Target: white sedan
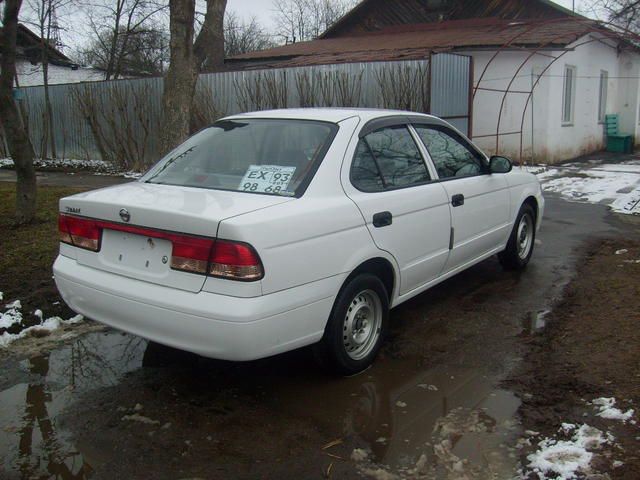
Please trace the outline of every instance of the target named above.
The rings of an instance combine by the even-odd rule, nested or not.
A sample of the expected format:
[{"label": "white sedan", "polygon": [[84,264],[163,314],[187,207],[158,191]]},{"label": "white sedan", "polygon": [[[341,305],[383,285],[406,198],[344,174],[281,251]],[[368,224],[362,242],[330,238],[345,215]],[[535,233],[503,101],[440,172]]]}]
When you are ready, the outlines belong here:
[{"label": "white sedan", "polygon": [[507,268],[524,268],[531,258],[545,203],[536,177],[516,168],[505,157],[488,158],[452,125],[432,116],[400,111],[342,109],[300,109],[250,113],[225,118],[188,139],[150,169],[139,181],[67,197],[60,201],[60,253],[54,265],[55,282],[63,298],[72,309],[92,319],[165,345],[214,358],[239,361],[258,359],[312,344],[325,361],[341,374],[357,374],[372,363],[381,346],[388,324],[389,310],[476,263],[496,254]]}]

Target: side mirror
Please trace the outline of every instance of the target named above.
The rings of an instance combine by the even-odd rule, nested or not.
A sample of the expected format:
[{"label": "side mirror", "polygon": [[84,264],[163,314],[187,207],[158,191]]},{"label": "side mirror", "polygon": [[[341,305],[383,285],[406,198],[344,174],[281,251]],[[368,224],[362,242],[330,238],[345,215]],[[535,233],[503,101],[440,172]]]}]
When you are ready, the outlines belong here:
[{"label": "side mirror", "polygon": [[492,156],[490,159],[489,169],[491,174],[502,174],[509,173],[513,168],[513,164],[508,158],[500,156]]}]

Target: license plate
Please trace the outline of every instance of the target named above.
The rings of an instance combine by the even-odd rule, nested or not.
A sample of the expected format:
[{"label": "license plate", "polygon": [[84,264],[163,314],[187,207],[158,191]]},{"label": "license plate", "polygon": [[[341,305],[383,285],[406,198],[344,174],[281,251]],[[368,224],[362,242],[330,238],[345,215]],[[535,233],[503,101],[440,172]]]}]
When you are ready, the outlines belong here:
[{"label": "license plate", "polygon": [[170,261],[172,249],[171,241],[166,240],[110,230],[103,231],[101,254],[104,262],[120,269],[131,271],[145,272],[151,275],[164,274],[170,267]]}]

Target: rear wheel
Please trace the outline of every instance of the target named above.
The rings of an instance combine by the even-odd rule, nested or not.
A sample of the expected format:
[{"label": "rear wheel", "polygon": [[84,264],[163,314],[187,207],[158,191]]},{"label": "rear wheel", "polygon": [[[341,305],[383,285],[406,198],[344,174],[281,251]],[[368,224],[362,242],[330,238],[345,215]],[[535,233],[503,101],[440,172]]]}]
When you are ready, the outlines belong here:
[{"label": "rear wheel", "polygon": [[315,346],[315,350],[322,363],[334,371],[343,375],[351,375],[361,372],[372,364],[381,346],[387,328],[389,306],[388,295],[384,285],[379,278],[371,274],[360,274],[352,279],[343,287],[336,300],[323,337],[320,343]]},{"label": "rear wheel", "polygon": [[525,203],[520,210],[506,248],[499,256],[500,261],[505,268],[510,269],[522,269],[527,266],[533,253],[535,242],[535,213],[531,205]]}]

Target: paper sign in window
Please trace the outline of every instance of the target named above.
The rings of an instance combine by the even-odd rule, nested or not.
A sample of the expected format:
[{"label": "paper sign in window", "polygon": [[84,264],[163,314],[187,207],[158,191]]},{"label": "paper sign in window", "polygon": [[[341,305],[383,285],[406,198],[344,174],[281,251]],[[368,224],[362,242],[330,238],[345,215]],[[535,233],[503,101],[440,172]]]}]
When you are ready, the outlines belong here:
[{"label": "paper sign in window", "polygon": [[239,190],[243,191],[261,193],[272,193],[277,194],[287,192],[288,185],[291,181],[297,167],[288,166],[268,165],[250,165],[245,174],[239,186]]}]

